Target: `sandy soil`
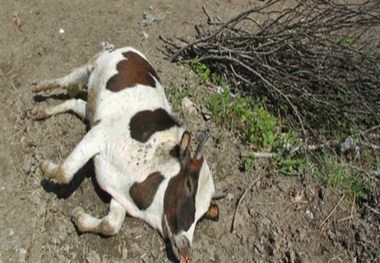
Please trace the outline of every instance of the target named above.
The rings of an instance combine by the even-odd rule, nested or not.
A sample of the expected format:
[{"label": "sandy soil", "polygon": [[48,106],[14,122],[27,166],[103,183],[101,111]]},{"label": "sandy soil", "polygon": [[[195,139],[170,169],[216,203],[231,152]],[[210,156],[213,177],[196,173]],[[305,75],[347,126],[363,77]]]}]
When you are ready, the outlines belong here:
[{"label": "sandy soil", "polygon": [[[179,65],[170,64],[160,50],[163,46],[158,36],[187,38],[194,35],[193,25],[207,21],[201,10],[202,1],[184,1],[92,0],[52,1],[0,0],[0,262],[172,262],[173,258],[159,234],[145,223],[127,216],[119,234],[113,237],[106,238],[91,234],[78,234],[70,219],[71,210],[79,204],[95,215],[102,216],[108,212],[107,196],[93,182],[93,170],[91,162],[79,172],[72,184],[62,187],[43,183],[38,166],[42,158],[58,161],[67,156],[86,131],[86,125],[73,114],[63,114],[38,123],[30,118],[30,110],[37,104],[56,104],[68,97],[59,93],[51,94],[47,97],[34,96],[31,91],[33,80],[62,76],[85,62],[98,51],[100,42],[108,40],[117,47],[131,45],[143,51],[157,69],[164,84],[182,87],[188,84],[192,75]],[[309,176],[293,177],[274,176],[271,166],[264,161],[257,162],[253,170],[245,173],[241,171],[241,153],[247,150],[233,135],[209,121],[204,120],[200,112],[190,113],[185,109],[180,109],[177,116],[195,134],[206,128],[211,129],[212,133],[222,135],[208,142],[205,151],[215,175],[215,181],[218,188],[230,190],[225,199],[218,201],[221,213],[219,222],[201,220],[195,232],[193,262],[349,262],[374,262],[379,259],[380,230],[379,217],[368,211],[355,213],[353,219],[341,220],[351,214],[351,203],[345,200],[339,204],[332,215],[328,217],[341,197],[320,187]],[[208,10],[225,20],[256,1],[236,1],[212,0],[207,2]],[[264,175],[263,179],[247,192],[237,213],[235,231],[230,232],[233,215],[240,196],[255,178]],[[158,17],[159,21],[150,21],[151,15]],[[194,103],[199,105],[200,101],[194,98]],[[207,88],[199,85],[198,90]]]}]

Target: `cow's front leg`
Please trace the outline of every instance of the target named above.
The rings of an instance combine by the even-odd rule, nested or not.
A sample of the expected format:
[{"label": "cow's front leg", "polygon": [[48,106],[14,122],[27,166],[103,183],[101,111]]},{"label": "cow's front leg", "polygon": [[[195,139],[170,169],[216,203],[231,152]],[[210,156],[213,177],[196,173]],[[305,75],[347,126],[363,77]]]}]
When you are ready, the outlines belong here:
[{"label": "cow's front leg", "polygon": [[80,207],[75,208],[72,214],[73,220],[79,232],[87,232],[96,233],[108,236],[117,234],[120,229],[126,214],[126,209],[116,201],[113,198],[110,203],[110,208],[109,212],[106,216],[101,219],[96,218],[88,214]]},{"label": "cow's front leg", "polygon": [[100,123],[91,129],[84,137],[71,153],[64,161],[59,164],[56,164],[50,161],[42,161],[41,165],[41,169],[43,173],[44,179],[51,180],[60,184],[66,184],[70,182],[76,172],[87,163],[89,159],[90,159],[99,152],[104,139],[103,136],[103,130]]}]

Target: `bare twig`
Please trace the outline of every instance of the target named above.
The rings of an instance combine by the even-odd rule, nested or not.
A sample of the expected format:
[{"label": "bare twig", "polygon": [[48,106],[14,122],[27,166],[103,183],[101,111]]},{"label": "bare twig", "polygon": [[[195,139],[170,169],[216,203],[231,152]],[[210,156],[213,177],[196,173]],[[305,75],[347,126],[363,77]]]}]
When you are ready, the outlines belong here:
[{"label": "bare twig", "polygon": [[380,211],[376,209],[375,209],[368,205],[369,204],[364,203],[363,205],[369,209],[376,214],[380,215]]},{"label": "bare twig", "polygon": [[349,216],[342,218],[338,220],[339,223],[343,222],[347,220],[350,220],[354,218],[354,211],[356,198],[354,197],[352,201],[351,211]]},{"label": "bare twig", "polygon": [[262,175],[257,178],[245,189],[240,198],[235,209],[232,221],[231,228],[230,232],[232,233],[235,232],[235,224],[238,211],[239,208],[242,202],[246,195],[255,184],[261,180],[264,176],[265,175]]},{"label": "bare twig", "polygon": [[342,195],[342,196],[338,202],[329,214],[323,221],[321,224],[321,227],[324,226],[324,225],[331,216],[335,211],[343,199],[344,199],[345,195]]},{"label": "bare twig", "polygon": [[194,46],[195,45],[207,41],[215,36],[224,29],[231,25],[231,24],[239,22],[240,20],[248,15],[253,12],[257,12],[266,8],[267,8],[275,3],[281,1],[279,0],[270,0],[262,6],[258,7],[255,7],[238,15],[222,25],[219,29],[212,34],[206,37],[197,40],[191,43],[177,51],[170,59],[173,63],[175,61],[179,54],[181,54],[184,50]]},{"label": "bare twig", "polygon": [[352,215],[345,217],[338,220],[337,222],[339,223],[349,220],[353,219],[353,215]]}]

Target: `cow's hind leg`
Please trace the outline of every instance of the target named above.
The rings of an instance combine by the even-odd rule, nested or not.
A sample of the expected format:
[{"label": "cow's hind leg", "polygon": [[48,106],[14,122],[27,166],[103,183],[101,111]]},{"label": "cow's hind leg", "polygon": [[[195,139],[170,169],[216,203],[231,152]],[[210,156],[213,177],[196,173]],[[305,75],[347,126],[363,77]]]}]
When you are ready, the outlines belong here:
[{"label": "cow's hind leg", "polygon": [[96,62],[92,60],[85,65],[75,69],[72,72],[65,76],[60,78],[46,80],[38,81],[33,82],[34,87],[32,91],[36,93],[55,89],[62,88],[66,89],[73,86],[78,85],[82,85],[87,83],[90,75],[94,67],[94,62]]},{"label": "cow's hind leg", "polygon": [[71,99],[55,106],[50,106],[46,107],[39,105],[33,108],[31,112],[34,118],[35,119],[39,120],[44,119],[57,114],[69,111],[75,112],[74,113],[84,120],[88,120],[87,108],[87,104],[84,100],[78,99]]},{"label": "cow's hind leg", "polygon": [[100,56],[106,52],[113,50],[113,45],[103,41],[102,46],[102,50],[88,61],[88,63],[80,67],[75,69],[70,73],[64,77],[53,79],[33,82],[34,87],[32,92],[39,92],[51,90],[59,88],[63,88],[66,89],[73,86],[78,85],[82,85],[87,84],[90,75],[96,65],[96,61]]},{"label": "cow's hind leg", "polygon": [[79,232],[87,232],[96,233],[108,236],[114,235],[118,233],[120,229],[124,219],[126,215],[126,209],[113,199],[111,199],[109,212],[106,216],[101,219],[96,218],[86,213],[82,207],[78,207],[73,210],[72,217],[75,224]]}]

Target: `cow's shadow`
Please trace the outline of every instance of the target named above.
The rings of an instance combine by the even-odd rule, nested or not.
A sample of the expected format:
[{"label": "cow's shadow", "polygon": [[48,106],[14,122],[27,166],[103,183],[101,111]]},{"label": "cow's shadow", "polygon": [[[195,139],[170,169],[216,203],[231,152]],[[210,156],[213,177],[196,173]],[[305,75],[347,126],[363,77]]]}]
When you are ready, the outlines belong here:
[{"label": "cow's shadow", "polygon": [[95,171],[92,159],[90,161],[75,174],[73,178],[69,183],[64,185],[55,183],[51,181],[45,180],[42,181],[41,184],[45,191],[50,193],[54,193],[58,198],[62,199],[66,199],[70,197],[79,187],[81,185],[85,178],[90,178],[94,189],[99,198],[105,203],[109,203],[112,197],[106,192],[101,189],[96,180],[95,175]]}]

